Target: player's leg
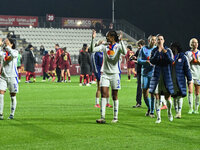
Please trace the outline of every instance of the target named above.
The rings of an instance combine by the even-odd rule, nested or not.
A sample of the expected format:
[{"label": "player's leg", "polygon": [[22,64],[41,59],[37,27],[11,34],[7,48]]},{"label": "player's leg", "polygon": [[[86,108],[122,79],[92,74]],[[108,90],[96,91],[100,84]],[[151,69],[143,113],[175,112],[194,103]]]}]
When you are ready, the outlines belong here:
[{"label": "player's leg", "polygon": [[61,69],[61,82],[65,81],[64,80],[64,69]]},{"label": "player's leg", "polygon": [[155,97],[156,99],[155,106],[157,117],[157,119],[155,123],[160,123],[161,121],[161,97],[159,93],[158,86],[158,84],[155,91]]},{"label": "player's leg", "polygon": [[183,102],[183,98],[182,97],[178,97],[177,101],[178,107],[178,115],[175,117],[179,119],[181,118],[181,114]]},{"label": "player's leg", "polygon": [[100,108],[99,102],[100,92],[101,92],[100,87],[100,81],[97,81],[97,88],[95,102],[95,107]]},{"label": "player's leg", "polygon": [[193,112],[193,84],[189,84],[188,87],[188,98],[189,106],[189,110],[188,114],[192,114]]},{"label": "player's leg", "polygon": [[150,100],[148,96],[149,91],[148,88],[148,77],[144,76],[141,77],[141,82],[143,94],[144,100],[146,105],[148,109],[145,115],[145,116],[149,116],[150,112]]},{"label": "player's leg", "polygon": [[171,95],[168,93],[163,94],[165,95],[165,99],[167,100],[167,104],[168,110],[167,109],[169,121],[173,121],[172,108],[172,106]]},{"label": "player's leg", "polygon": [[69,69],[67,69],[68,82],[71,82],[71,78]]},{"label": "player's leg", "polygon": [[110,98],[109,94],[110,96],[109,91],[109,87],[108,89],[108,93],[107,91],[108,95],[106,96],[106,100],[107,102],[106,107],[112,108],[112,105],[110,105]]},{"label": "player's leg", "polygon": [[128,68],[128,73],[127,71],[128,75],[128,81],[130,81],[131,75],[131,70],[132,69]]},{"label": "player's leg", "polygon": [[195,84],[195,109],[194,113],[197,114],[199,114],[198,110],[199,106],[199,91],[200,87],[199,84]]},{"label": "player's leg", "polygon": [[14,119],[14,116],[17,104],[16,93],[18,93],[18,79],[16,78],[10,78],[8,81],[8,86],[10,93],[11,100],[10,109],[11,110],[10,115],[8,119]]}]

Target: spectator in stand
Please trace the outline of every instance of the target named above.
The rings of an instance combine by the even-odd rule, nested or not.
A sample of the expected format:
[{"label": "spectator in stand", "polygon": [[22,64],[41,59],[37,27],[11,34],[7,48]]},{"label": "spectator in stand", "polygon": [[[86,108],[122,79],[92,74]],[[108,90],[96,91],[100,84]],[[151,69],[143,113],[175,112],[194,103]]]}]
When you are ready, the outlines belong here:
[{"label": "spectator in stand", "polygon": [[55,77],[55,70],[56,66],[55,59],[55,55],[53,50],[51,50],[50,53],[50,61],[49,70],[49,74],[52,78],[52,82],[54,82],[56,78]]},{"label": "spectator in stand", "polygon": [[[136,101],[136,105],[132,107],[135,108],[141,107],[142,102],[141,101],[142,96],[141,81],[141,69],[142,65],[138,64],[136,66],[137,70],[136,68],[137,72],[137,88]],[[138,49],[133,57],[129,58],[132,59],[137,60],[138,55],[139,57],[140,50],[141,50],[144,45],[145,47],[145,41],[141,39],[137,42]]]},{"label": "spectator in stand", "polygon": [[131,46],[127,46],[127,51],[128,49],[126,56],[125,56],[127,63],[127,69],[128,73],[127,71],[128,77],[128,81],[130,81],[131,77],[131,73],[135,74],[133,75],[136,76],[137,72],[136,74],[135,67],[135,62],[129,58],[132,58],[130,57],[134,55],[134,51],[133,53],[132,48]]},{"label": "spectator in stand", "polygon": [[45,49],[43,45],[42,46],[41,44],[40,48],[39,52],[40,50],[40,55],[43,56],[45,51]]},{"label": "spectator in stand", "polygon": [[37,67],[37,65],[34,53],[33,54],[34,47],[32,45],[28,45],[28,46],[25,50],[25,52],[22,58],[23,60],[24,68],[26,72],[26,81],[24,82],[28,83],[32,82],[30,80],[31,77],[33,77],[33,82],[36,82],[35,69],[35,64]]},{"label": "spectator in stand", "polygon": [[83,44],[83,47],[79,54],[79,56],[78,60],[81,70],[80,80],[80,84],[78,85],[82,86],[82,80],[84,76],[84,84],[86,84],[86,86],[90,86],[89,81],[89,74],[91,70],[92,67],[90,55],[88,52],[88,48],[87,44]]},{"label": "spectator in stand", "polygon": [[46,77],[48,79],[51,77],[48,75],[50,60],[49,55],[47,50],[46,52],[45,50],[44,55],[42,58],[42,66],[43,76],[43,80],[41,81],[46,81]]},{"label": "spectator in stand", "polygon": [[18,73],[19,83],[21,80],[21,71],[22,57],[22,50],[20,50],[18,54],[17,61],[17,67]]},{"label": "spectator in stand", "polygon": [[56,70],[57,78],[58,78],[57,82],[61,82],[61,73],[62,59],[62,55],[63,51],[59,46],[59,44],[55,44],[56,56]]},{"label": "spectator in stand", "polygon": [[70,73],[69,68],[73,66],[72,65],[70,55],[67,51],[67,48],[65,47],[63,48],[62,59],[63,62],[61,68],[61,73],[62,81],[67,82],[66,78],[68,75],[68,82],[71,82],[70,75]]}]

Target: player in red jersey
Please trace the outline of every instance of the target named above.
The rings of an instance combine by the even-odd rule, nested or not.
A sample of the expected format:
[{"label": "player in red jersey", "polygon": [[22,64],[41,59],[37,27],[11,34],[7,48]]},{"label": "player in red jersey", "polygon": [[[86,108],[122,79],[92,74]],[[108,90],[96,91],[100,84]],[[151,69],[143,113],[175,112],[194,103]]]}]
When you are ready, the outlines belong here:
[{"label": "player in red jersey", "polygon": [[50,58],[47,50],[46,52],[45,50],[44,55],[42,58],[42,64],[43,76],[43,80],[41,81],[47,81],[45,80],[46,78],[49,79],[50,78],[48,74],[49,68]]},{"label": "player in red jersey", "polygon": [[129,59],[132,58],[130,57],[134,55],[134,51],[133,53],[132,48],[131,46],[127,46],[127,51],[128,49],[126,56],[125,56],[127,63],[127,67],[128,73],[127,71],[128,75],[128,81],[130,81],[131,75],[131,73],[135,74],[133,75],[136,76],[135,65],[135,64],[134,60]]},{"label": "player in red jersey", "polygon": [[55,61],[55,55],[53,50],[51,50],[50,53],[50,57],[49,70],[49,74],[52,78],[52,82],[54,82],[55,78],[55,70],[56,66]]},{"label": "player in red jersey", "polygon": [[58,78],[57,82],[61,82],[60,76],[61,78],[61,73],[62,59],[62,55],[63,51],[59,46],[59,44],[57,44],[55,45],[56,53],[56,70],[57,78]]}]

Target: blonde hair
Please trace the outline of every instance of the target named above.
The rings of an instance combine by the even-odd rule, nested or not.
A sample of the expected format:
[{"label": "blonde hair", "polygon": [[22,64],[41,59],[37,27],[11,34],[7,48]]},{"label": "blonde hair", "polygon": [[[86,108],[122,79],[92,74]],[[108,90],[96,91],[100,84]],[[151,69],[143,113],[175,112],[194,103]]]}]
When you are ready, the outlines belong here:
[{"label": "blonde hair", "polygon": [[197,40],[197,42],[199,41],[195,38],[192,38],[189,43],[190,48],[192,48],[192,44],[193,40]]}]

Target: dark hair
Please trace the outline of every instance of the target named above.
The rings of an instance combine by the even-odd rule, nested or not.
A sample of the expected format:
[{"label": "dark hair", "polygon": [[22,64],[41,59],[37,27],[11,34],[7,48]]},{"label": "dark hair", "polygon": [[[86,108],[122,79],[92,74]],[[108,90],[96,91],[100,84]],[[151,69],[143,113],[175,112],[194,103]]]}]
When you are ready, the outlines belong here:
[{"label": "dark hair", "polygon": [[57,44],[54,45],[56,46],[60,47],[59,46],[58,42]]},{"label": "dark hair", "polygon": [[183,52],[183,50],[180,44],[181,43],[176,42],[172,42],[170,45],[171,50],[172,48],[176,48],[178,52],[179,53]]},{"label": "dark hair", "polygon": [[156,37],[157,38],[160,36],[164,37],[163,38],[165,37],[161,34],[157,34]]},{"label": "dark hair", "polygon": [[52,51],[51,49],[50,53],[54,53],[53,49]]},{"label": "dark hair", "polygon": [[111,36],[114,37],[115,42],[119,42],[119,37],[116,31],[112,30],[107,33]]},{"label": "dark hair", "polygon": [[29,49],[33,47],[30,43],[28,46]]},{"label": "dark hair", "polygon": [[126,47],[129,49],[132,50],[132,47],[130,45]]},{"label": "dark hair", "polygon": [[12,38],[8,38],[9,41],[12,45],[13,43],[12,48],[12,49],[16,49],[16,40]]},{"label": "dark hair", "polygon": [[143,45],[141,46],[145,45],[145,41],[142,39],[140,39],[137,43],[137,45]]}]

